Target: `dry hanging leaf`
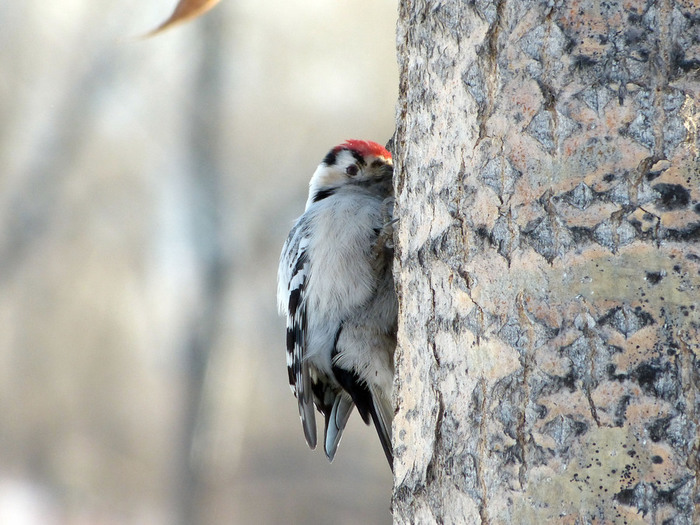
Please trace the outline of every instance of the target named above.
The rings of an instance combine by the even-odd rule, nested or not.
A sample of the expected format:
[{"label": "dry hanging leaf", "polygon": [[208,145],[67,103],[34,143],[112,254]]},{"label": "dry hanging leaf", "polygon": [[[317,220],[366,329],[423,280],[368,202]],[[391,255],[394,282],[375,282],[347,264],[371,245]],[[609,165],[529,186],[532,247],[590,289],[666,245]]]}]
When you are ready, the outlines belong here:
[{"label": "dry hanging leaf", "polygon": [[176,25],[197,17],[203,14],[215,6],[220,0],[180,0],[171,16],[159,26],[145,35],[147,37],[153,36]]}]

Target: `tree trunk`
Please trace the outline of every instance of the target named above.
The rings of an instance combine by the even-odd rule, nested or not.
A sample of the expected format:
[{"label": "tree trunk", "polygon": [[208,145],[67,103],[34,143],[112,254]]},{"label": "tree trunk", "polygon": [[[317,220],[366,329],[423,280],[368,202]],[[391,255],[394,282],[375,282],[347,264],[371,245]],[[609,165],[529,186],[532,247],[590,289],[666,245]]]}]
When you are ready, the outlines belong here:
[{"label": "tree trunk", "polygon": [[398,48],[401,81],[395,161],[397,168],[397,262],[395,270],[400,303],[399,346],[397,353],[397,414],[394,424],[395,469],[394,516],[397,523],[669,523],[700,524],[698,437],[700,330],[700,164],[698,160],[698,17],[692,1],[605,2],[449,1],[434,3],[417,0],[400,2]]},{"label": "tree trunk", "polygon": [[190,197],[192,241],[199,271],[201,304],[193,308],[187,340],[183,344],[184,386],[179,445],[176,451],[174,488],[176,523],[182,525],[203,523],[207,507],[206,494],[207,477],[205,455],[201,449],[202,432],[207,426],[206,374],[215,348],[216,338],[220,330],[222,307],[227,288],[225,252],[221,241],[222,227],[220,214],[224,167],[219,139],[222,122],[222,97],[221,76],[223,71],[225,26],[223,18],[208,17],[201,21],[201,60],[193,88],[191,111],[191,127],[189,131],[189,151],[192,167],[190,185],[192,191]]}]

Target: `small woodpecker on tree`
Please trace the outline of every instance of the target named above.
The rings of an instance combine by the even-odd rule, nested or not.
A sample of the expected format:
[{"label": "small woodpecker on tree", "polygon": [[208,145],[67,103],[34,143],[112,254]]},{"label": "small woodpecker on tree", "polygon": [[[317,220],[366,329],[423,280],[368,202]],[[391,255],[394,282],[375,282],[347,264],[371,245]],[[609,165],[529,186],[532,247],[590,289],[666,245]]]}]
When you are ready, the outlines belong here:
[{"label": "small woodpecker on tree", "polygon": [[299,411],[306,440],[312,450],[316,445],[316,427],[314,405],[325,417],[324,446],[327,457],[332,461],[351,411],[355,405],[366,424],[374,423],[389,464],[393,464],[391,433],[393,414],[392,394],[398,308],[392,273],[393,249],[393,171],[391,154],[383,146],[371,141],[349,140],[332,149],[325,157],[311,178],[305,212],[296,221],[283,247],[278,274],[278,304],[280,312],[287,320],[287,362],[290,386],[298,401]]}]

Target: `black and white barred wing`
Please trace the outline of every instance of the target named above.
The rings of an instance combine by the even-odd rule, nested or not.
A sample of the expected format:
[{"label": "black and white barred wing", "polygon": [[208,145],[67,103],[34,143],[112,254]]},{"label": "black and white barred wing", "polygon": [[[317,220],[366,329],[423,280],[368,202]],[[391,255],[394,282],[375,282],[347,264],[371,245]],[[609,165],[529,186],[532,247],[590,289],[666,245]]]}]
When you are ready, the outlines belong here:
[{"label": "black and white barred wing", "polygon": [[278,307],[281,314],[286,316],[286,330],[287,366],[290,386],[298,401],[299,411],[306,440],[311,449],[316,447],[316,426],[313,397],[309,367],[305,359],[306,347],[307,319],[305,294],[310,267],[307,250],[309,245],[308,232],[303,216],[295,225],[283,247],[278,274]]}]

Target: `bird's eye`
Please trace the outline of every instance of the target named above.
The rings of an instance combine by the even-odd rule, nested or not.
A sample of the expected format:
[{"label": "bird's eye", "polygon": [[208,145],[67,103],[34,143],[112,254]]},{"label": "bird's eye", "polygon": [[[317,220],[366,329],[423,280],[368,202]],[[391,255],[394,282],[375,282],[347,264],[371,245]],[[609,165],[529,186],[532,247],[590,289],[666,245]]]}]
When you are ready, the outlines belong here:
[{"label": "bird's eye", "polygon": [[346,174],[351,177],[356,175],[358,173],[358,169],[357,165],[353,165],[355,164],[348,166],[346,169]]}]

